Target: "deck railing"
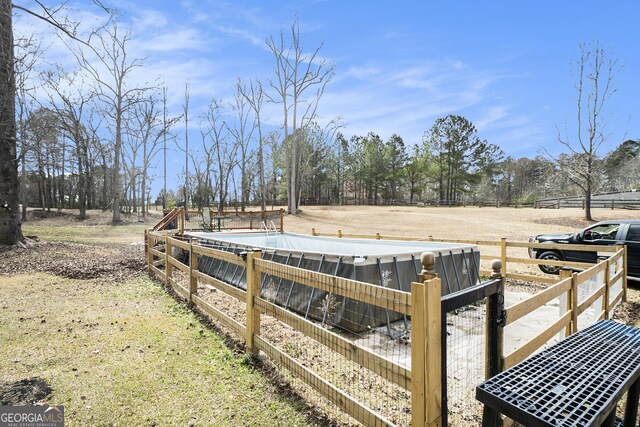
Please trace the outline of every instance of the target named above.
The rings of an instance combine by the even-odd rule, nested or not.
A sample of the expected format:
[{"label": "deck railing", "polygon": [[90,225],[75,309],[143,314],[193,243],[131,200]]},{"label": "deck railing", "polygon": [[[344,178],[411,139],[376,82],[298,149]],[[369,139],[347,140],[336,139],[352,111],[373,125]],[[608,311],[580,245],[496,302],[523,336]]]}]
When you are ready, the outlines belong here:
[{"label": "deck railing", "polygon": [[182,209],[182,230],[204,230],[215,231],[238,230],[260,230],[264,223],[267,228],[274,228],[280,231],[284,231],[284,209],[279,209],[260,211],[226,211],[219,213],[212,208],[207,218],[208,224],[205,224],[205,220],[202,210],[185,210],[182,208],[175,208],[174,210],[164,210],[165,218],[173,212]]}]

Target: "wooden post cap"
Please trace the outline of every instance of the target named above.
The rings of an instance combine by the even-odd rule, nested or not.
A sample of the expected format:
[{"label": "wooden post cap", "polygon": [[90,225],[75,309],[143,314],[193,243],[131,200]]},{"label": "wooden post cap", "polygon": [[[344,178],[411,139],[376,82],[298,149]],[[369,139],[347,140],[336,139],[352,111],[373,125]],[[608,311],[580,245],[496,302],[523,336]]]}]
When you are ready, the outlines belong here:
[{"label": "wooden post cap", "polygon": [[435,254],[432,252],[423,252],[420,257],[422,266],[422,270],[421,274],[428,274],[434,271],[435,258]]},{"label": "wooden post cap", "polygon": [[500,273],[502,269],[502,264],[501,260],[497,259],[493,259],[491,262],[491,268],[493,273]]}]

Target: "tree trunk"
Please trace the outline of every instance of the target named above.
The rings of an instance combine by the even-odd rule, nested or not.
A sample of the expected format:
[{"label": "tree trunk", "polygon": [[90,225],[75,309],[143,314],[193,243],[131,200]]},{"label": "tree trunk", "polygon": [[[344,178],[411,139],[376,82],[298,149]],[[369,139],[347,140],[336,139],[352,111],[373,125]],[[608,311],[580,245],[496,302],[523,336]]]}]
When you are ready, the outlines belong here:
[{"label": "tree trunk", "polygon": [[52,195],[51,186],[52,188],[51,174],[50,167],[51,161],[50,154],[51,153],[47,152],[46,161],[45,160],[46,166],[46,172],[44,176],[45,186],[46,191],[45,192],[45,201],[47,210],[49,213],[51,209]]},{"label": "tree trunk", "polygon": [[147,167],[146,154],[146,148],[145,151],[145,160],[144,171],[142,175],[141,182],[141,188],[140,188],[142,204],[141,202],[141,213],[144,219],[146,216],[146,210],[147,212],[146,202],[147,198],[146,197],[146,172],[148,165]]},{"label": "tree trunk", "polygon": [[61,173],[59,185],[59,197],[60,209],[64,208],[64,199],[65,195],[64,182],[65,169],[66,149],[66,140],[63,136],[62,143],[62,150],[61,169]]},{"label": "tree trunk", "polygon": [[107,164],[106,157],[103,152],[101,156],[102,158],[102,206],[103,210],[108,209],[108,205],[109,203],[107,198],[108,192],[108,178],[107,173],[108,169]]},{"label": "tree trunk", "polygon": [[22,169],[20,185],[21,191],[21,195],[22,207],[21,218],[24,222],[27,218],[27,197],[28,199],[27,190],[27,183],[26,160],[26,152],[23,150],[26,150],[26,144],[23,140],[22,146],[23,144],[22,152],[21,150],[22,156],[21,169]]},{"label": "tree trunk", "polygon": [[5,200],[0,200],[0,244],[13,245],[23,240],[19,207],[19,183],[16,150],[16,137],[15,104],[16,91],[15,78],[13,70],[12,4],[10,0],[0,0],[0,196]]},{"label": "tree trunk", "polygon": [[86,216],[86,206],[85,181],[82,150],[80,141],[76,140],[78,168],[78,189],[79,215],[81,220],[84,220]]},{"label": "tree trunk", "polygon": [[[131,198],[132,210],[133,214],[138,212],[137,207],[138,202],[137,193],[137,182],[135,172],[135,168],[134,170],[134,174],[131,179],[130,181],[131,189]],[[133,165],[132,168],[134,167]]]},{"label": "tree trunk", "polygon": [[592,215],[591,212],[591,187],[592,186],[588,185],[586,190],[585,191],[585,219],[588,221],[593,221]]},{"label": "tree trunk", "polygon": [[122,144],[121,121],[122,121],[121,112],[122,100],[119,98],[117,102],[116,115],[115,145],[114,156],[113,179],[113,222],[116,223],[121,222],[120,213],[120,160]]},{"label": "tree trunk", "polygon": [[265,183],[264,165],[263,148],[263,142],[262,135],[261,124],[258,116],[258,123],[259,141],[258,154],[259,174],[260,196],[261,210],[266,211]]},{"label": "tree trunk", "polygon": [[85,167],[86,165],[85,173],[86,177],[85,182],[86,209],[93,209],[95,201],[94,192],[94,182],[93,175],[95,170],[94,159],[90,156],[88,148],[88,141],[83,146],[83,155],[86,162]]}]

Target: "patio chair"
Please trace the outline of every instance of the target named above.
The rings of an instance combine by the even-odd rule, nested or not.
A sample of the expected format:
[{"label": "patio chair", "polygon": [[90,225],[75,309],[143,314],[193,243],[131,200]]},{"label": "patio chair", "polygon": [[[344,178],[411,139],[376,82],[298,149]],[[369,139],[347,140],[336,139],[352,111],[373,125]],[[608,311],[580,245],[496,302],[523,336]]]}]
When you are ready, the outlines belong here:
[{"label": "patio chair", "polygon": [[211,208],[207,207],[204,207],[201,212],[202,216],[202,221],[201,223],[203,230],[208,231],[212,231],[212,226],[211,221],[212,223],[211,212]]}]

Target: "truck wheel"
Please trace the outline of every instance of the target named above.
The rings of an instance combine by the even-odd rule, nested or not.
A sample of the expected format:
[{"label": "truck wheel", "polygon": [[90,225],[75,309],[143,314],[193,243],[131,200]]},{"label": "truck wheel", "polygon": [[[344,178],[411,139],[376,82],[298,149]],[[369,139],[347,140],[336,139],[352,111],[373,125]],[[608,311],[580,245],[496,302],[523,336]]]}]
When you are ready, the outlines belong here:
[{"label": "truck wheel", "polygon": [[[554,251],[546,251],[539,255],[537,259],[545,260],[562,261],[560,254]],[[540,270],[544,272],[544,273],[558,275],[561,268],[560,266],[555,266],[539,265]]]}]

